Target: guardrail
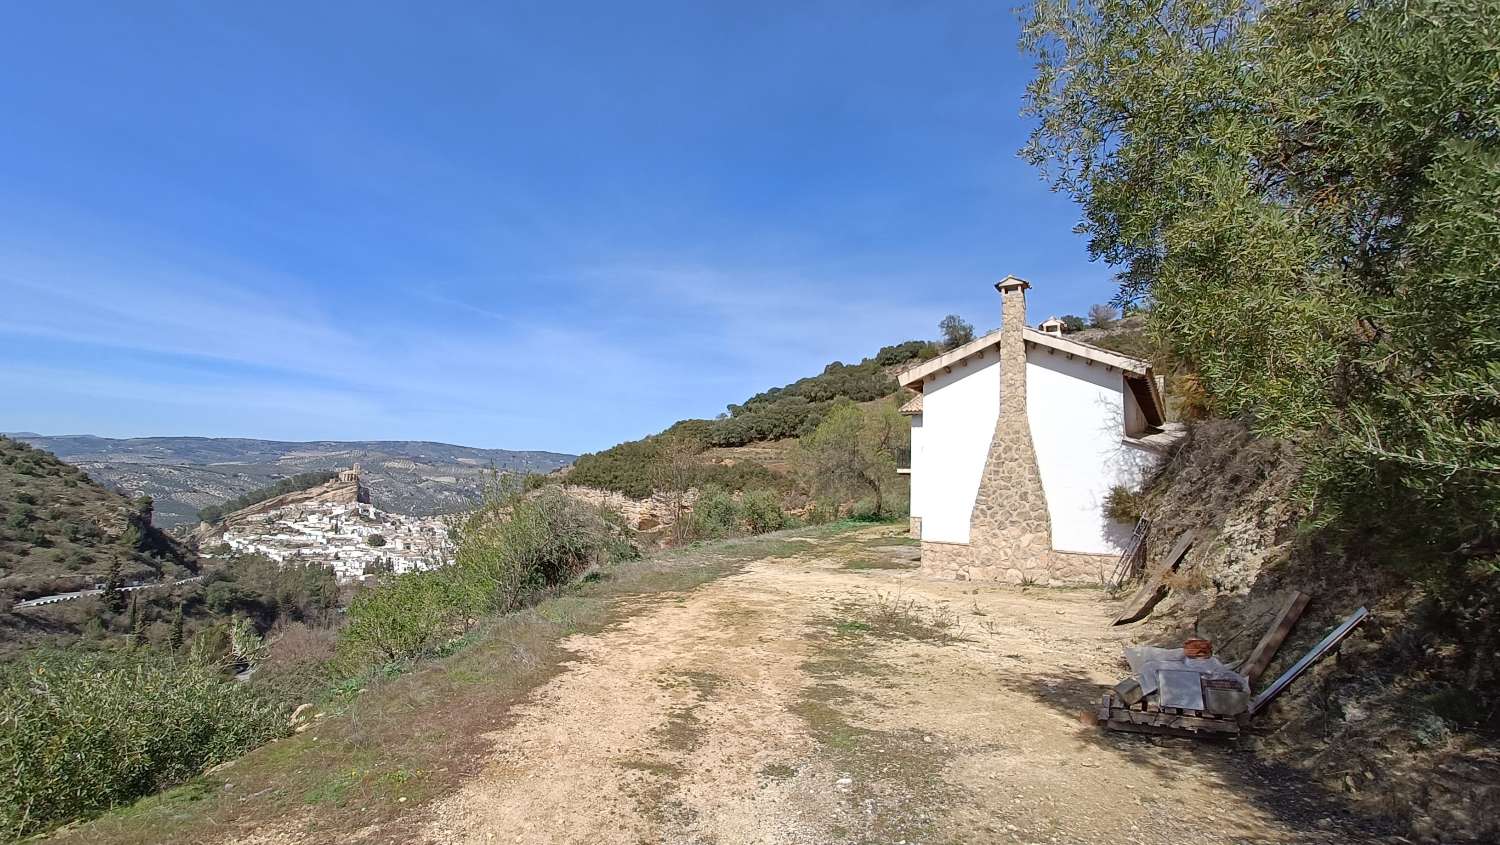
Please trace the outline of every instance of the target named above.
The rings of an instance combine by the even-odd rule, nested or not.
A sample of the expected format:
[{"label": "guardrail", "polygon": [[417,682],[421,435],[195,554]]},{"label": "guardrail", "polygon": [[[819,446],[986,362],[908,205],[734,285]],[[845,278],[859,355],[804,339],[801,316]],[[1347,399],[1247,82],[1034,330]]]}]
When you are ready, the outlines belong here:
[{"label": "guardrail", "polygon": [[[40,597],[18,602],[13,606],[12,611],[49,605],[102,594],[105,590],[98,588]],[[122,592],[127,592],[175,586],[202,580],[202,575],[177,580],[172,582],[134,585],[120,588]]]}]

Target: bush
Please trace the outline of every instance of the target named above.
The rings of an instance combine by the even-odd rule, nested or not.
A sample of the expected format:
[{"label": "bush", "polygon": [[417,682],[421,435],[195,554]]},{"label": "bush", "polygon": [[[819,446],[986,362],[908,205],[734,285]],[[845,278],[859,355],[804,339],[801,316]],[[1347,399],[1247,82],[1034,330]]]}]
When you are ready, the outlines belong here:
[{"label": "bush", "polygon": [[747,531],[752,534],[758,534],[779,530],[787,525],[787,517],[782,508],[780,496],[775,492],[768,490],[755,490],[746,493],[741,504],[742,517]]},{"label": "bush", "polygon": [[808,507],[804,515],[804,520],[810,525],[818,525],[828,523],[838,519],[838,509],[837,504],[827,499],[819,499],[812,502]]},{"label": "bush", "polygon": [[1144,499],[1143,495],[1122,485],[1115,485],[1106,495],[1104,502],[1104,513],[1111,520],[1116,522],[1131,523],[1137,522],[1142,516],[1144,512]]},{"label": "bush", "polygon": [[351,600],[337,646],[338,655],[346,671],[353,674],[370,665],[417,658],[424,655],[456,634],[466,608],[444,572],[418,572],[386,576],[374,586],[359,590]]},{"label": "bush", "polygon": [[371,664],[413,659],[428,654],[456,636],[480,615],[517,610],[548,589],[568,583],[592,567],[638,555],[617,519],[568,497],[559,487],[548,487],[532,497],[493,498],[457,526],[457,546],[452,564],[442,569],[384,577],[377,585],[355,594],[337,647],[344,670],[353,672]]},{"label": "bush", "polygon": [[883,517],[882,508],[873,497],[857,500],[852,506],[849,513],[849,519],[860,522],[879,522]]},{"label": "bush", "polygon": [[368,546],[376,548],[384,547],[387,543],[386,539],[382,534],[376,533],[372,533],[366,537],[366,542]]},{"label": "bush", "polygon": [[215,668],[143,650],[131,652],[36,652],[0,671],[0,768],[8,775],[0,781],[0,837],[17,838],[80,816],[89,816],[197,775],[204,767],[232,758],[286,732],[285,708],[248,686],[226,681]]},{"label": "bush", "polygon": [[727,536],[737,531],[740,521],[739,507],[729,492],[719,487],[708,487],[703,490],[695,504],[691,518],[691,535],[697,539],[713,539]]},{"label": "bush", "polygon": [[311,701],[334,680],[333,662],[336,655],[337,632],[330,628],[316,627],[294,622],[275,633],[270,639],[267,654],[252,678],[252,682],[271,690],[278,700],[289,702]]}]

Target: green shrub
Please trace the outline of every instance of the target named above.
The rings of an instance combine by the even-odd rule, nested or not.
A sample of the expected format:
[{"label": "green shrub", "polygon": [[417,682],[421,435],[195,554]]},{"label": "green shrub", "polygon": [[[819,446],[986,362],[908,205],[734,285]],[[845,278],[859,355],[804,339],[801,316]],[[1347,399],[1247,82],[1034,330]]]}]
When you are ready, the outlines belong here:
[{"label": "green shrub", "polygon": [[1104,501],[1104,513],[1111,521],[1133,523],[1139,520],[1144,512],[1144,499],[1141,493],[1132,490],[1122,485],[1114,485],[1107,494]]},{"label": "green shrub", "polygon": [[696,539],[712,539],[725,537],[736,532],[740,523],[740,509],[730,493],[722,488],[710,486],[704,489],[694,505],[691,521],[691,534]]},{"label": "green shrub", "polygon": [[550,486],[531,496],[493,497],[456,527],[457,541],[453,563],[443,569],[384,577],[374,586],[355,594],[337,647],[344,671],[355,672],[370,665],[413,659],[429,654],[462,632],[472,620],[484,614],[508,612],[520,608],[548,589],[571,582],[591,567],[637,555],[618,519],[569,497],[559,488]]},{"label": "green shrub", "polygon": [[827,499],[818,499],[810,503],[804,515],[804,519],[808,525],[819,525],[831,522],[838,518],[838,509],[837,504]]},{"label": "green shrub", "polygon": [[745,494],[741,503],[741,511],[744,524],[749,533],[756,534],[779,530],[787,525],[787,517],[782,507],[780,496],[772,490],[753,490]]},{"label": "green shrub", "polygon": [[865,498],[857,501],[852,505],[848,516],[852,520],[862,522],[878,522],[884,517],[881,506],[874,498]]},{"label": "green shrub", "polygon": [[357,591],[350,603],[338,644],[339,659],[347,671],[354,673],[369,665],[418,658],[457,634],[466,605],[445,571],[413,572],[383,577],[376,585]]},{"label": "green shrub", "polygon": [[197,775],[205,767],[236,756],[286,731],[285,708],[248,686],[226,681],[216,668],[144,650],[129,652],[35,652],[0,670],[0,771],[0,836],[13,839],[78,817],[92,815]]}]

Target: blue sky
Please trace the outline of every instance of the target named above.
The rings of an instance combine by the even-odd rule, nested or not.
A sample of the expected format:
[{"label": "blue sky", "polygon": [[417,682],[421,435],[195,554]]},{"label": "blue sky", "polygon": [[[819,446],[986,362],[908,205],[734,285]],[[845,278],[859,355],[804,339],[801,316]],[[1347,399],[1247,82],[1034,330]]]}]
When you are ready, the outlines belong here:
[{"label": "blue sky", "polygon": [[12,3],[0,34],[0,104],[0,429],[60,434],[245,436],[284,439],[432,439],[481,446],[584,452],[656,431],[680,418],[714,416],[730,402],[911,337],[932,337],[943,314],[959,312],[983,330],[999,324],[994,281],[1010,272],[1031,279],[1031,322],[1111,297],[1109,269],[1088,262],[1074,207],[1015,155],[1028,129],[1018,114],[1031,63],[1015,49],[1017,25],[1008,3],[383,3]]}]

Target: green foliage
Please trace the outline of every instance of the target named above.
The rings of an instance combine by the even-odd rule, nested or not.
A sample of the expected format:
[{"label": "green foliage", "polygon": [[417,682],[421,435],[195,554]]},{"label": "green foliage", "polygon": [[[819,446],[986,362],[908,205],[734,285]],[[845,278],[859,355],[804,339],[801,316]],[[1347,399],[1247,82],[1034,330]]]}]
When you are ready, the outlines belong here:
[{"label": "green foliage", "polygon": [[[128,583],[189,576],[198,566],[189,550],[149,524],[152,507],[149,497],[130,499],[94,484],[83,471],[24,443],[0,436],[0,574],[0,603],[93,587],[113,577],[116,591],[107,599],[113,613],[125,612],[118,588]],[[82,604],[47,610],[48,624],[11,629],[15,637],[0,638],[0,653],[44,639],[71,639],[88,620]]]},{"label": "green foliage", "polygon": [[384,547],[387,543],[386,539],[382,534],[376,533],[372,533],[366,537],[366,544],[371,547],[377,548]]},{"label": "green foliage", "polygon": [[654,438],[622,443],[600,452],[582,455],[574,463],[566,478],[567,483],[594,487],[620,492],[635,498],[645,498],[654,491],[654,468],[658,461],[658,449]]},{"label": "green foliage", "polygon": [[788,519],[783,509],[780,493],[770,490],[761,489],[748,491],[744,495],[740,504],[741,516],[746,530],[751,534],[758,534],[779,530],[787,526]]},{"label": "green foliage", "polygon": [[1144,511],[1144,501],[1141,493],[1130,489],[1122,485],[1114,485],[1106,495],[1104,503],[1104,513],[1111,521],[1133,523],[1140,519]]},{"label": "green foliage", "polygon": [[226,760],[285,732],[285,709],[245,685],[228,682],[213,668],[145,650],[127,652],[33,652],[0,670],[0,766],[8,775],[0,781],[0,835],[10,840],[80,816],[91,815],[197,775],[204,767]]},{"label": "green foliage", "polygon": [[868,411],[848,401],[834,407],[817,429],[799,442],[797,454],[799,469],[813,495],[841,501],[870,497],[875,516],[892,515],[900,480],[896,464],[896,452],[910,447],[910,427],[891,402]]},{"label": "green foliage", "polygon": [[950,350],[968,343],[974,340],[975,334],[973,325],[954,313],[946,316],[940,321],[939,326],[943,348]]},{"label": "green foliage", "polygon": [[170,631],[168,645],[173,652],[178,652],[183,648],[185,641],[185,618],[182,606],[179,604],[175,611]]},{"label": "green foliage", "polygon": [[709,487],[702,490],[694,506],[691,517],[691,536],[697,539],[714,539],[729,536],[737,531],[740,521],[739,507],[729,491],[716,487]]},{"label": "green foliage", "polygon": [[[833,406],[840,401],[866,402],[895,395],[900,389],[887,369],[936,357],[942,349],[931,341],[914,340],[881,348],[874,357],[849,365],[833,361],[818,375],[754,395],[741,404],[729,405],[727,415],[715,420],[682,420],[659,435],[623,443],[597,453],[583,455],[576,461],[565,479],[571,483],[613,490],[639,499],[673,487],[662,482],[660,465],[674,463],[663,459],[663,439],[679,439],[706,447],[735,447],[757,442],[782,440],[811,434]],[[700,462],[692,486],[715,484],[735,492],[760,488],[788,490],[790,480],[753,461],[737,461],[733,466]],[[974,328],[955,317],[954,331],[972,338]]]},{"label": "green foliage", "polygon": [[249,618],[261,632],[279,622],[308,621],[323,623],[330,620],[338,604],[338,588],[332,567],[315,564],[280,563],[260,555],[241,555],[230,558],[224,567],[207,575],[202,582],[204,607],[211,613],[225,617],[242,616]]},{"label": "green foliage", "polygon": [[370,665],[420,657],[460,631],[465,608],[455,580],[440,572],[417,571],[384,577],[376,586],[357,591],[347,608],[346,623],[340,633],[338,649],[351,673]]},{"label": "green foliage", "polygon": [[1366,555],[1406,565],[1450,598],[1451,613],[1468,613],[1500,589],[1491,562],[1500,542],[1500,214],[1500,27],[1493,0],[1368,0],[1266,4],[1232,0],[1139,4],[1115,0],[1037,0],[1025,22],[1023,44],[1039,57],[1027,111],[1039,125],[1024,153],[1081,204],[1092,254],[1120,268],[1122,299],[1151,302],[1150,330],[1195,378],[1209,411],[1248,418],[1260,433],[1295,438],[1307,460],[1306,492],[1319,519]]},{"label": "green foliage", "polygon": [[704,449],[703,441],[694,441],[680,434],[679,424],[665,433],[641,440],[623,443],[602,452],[581,456],[566,477],[567,483],[613,490],[635,498],[644,498],[658,492],[678,491],[715,484],[732,491],[760,488],[785,489],[791,480],[752,460],[737,460],[733,464],[708,462],[697,457]]},{"label": "green foliage", "polygon": [[940,354],[941,350],[938,344],[928,341],[913,340],[899,344],[883,347],[878,351],[874,361],[882,367],[886,367],[928,360]]},{"label": "green foliage", "polygon": [[1088,327],[1085,319],[1076,315],[1068,314],[1059,318],[1063,326],[1064,333],[1070,333],[1080,331]]},{"label": "green foliage", "polygon": [[531,496],[493,497],[457,527],[457,545],[453,563],[440,569],[391,575],[356,594],[348,609],[337,647],[346,669],[421,657],[457,636],[478,616],[515,610],[551,589],[570,583],[592,567],[638,555],[615,518],[580,503],[553,486]]},{"label": "green foliage", "polygon": [[337,471],[314,471],[299,474],[280,480],[273,484],[237,496],[219,505],[213,505],[200,509],[198,516],[201,521],[213,524],[218,523],[227,514],[279,496],[312,488],[329,482],[338,477]]}]

